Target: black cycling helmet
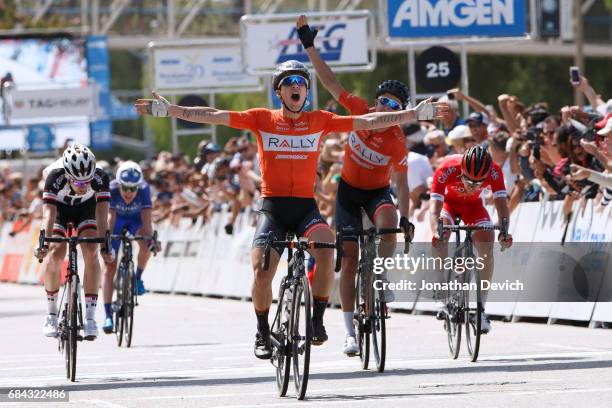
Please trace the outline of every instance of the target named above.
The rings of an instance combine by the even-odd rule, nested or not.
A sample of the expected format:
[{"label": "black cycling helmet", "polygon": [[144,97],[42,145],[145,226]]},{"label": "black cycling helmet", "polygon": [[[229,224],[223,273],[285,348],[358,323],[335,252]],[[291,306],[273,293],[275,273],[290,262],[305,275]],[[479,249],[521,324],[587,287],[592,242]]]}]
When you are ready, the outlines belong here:
[{"label": "black cycling helmet", "polygon": [[283,79],[291,75],[299,75],[303,77],[307,80],[307,89],[310,89],[311,77],[309,72],[306,66],[302,63],[296,60],[288,60],[277,66],[276,70],[273,75],[273,89],[276,90],[280,87],[280,84]]},{"label": "black cycling helmet", "polygon": [[469,148],[464,154],[461,164],[462,175],[474,181],[480,181],[485,179],[489,174],[492,168],[492,158],[486,149],[479,145]]},{"label": "black cycling helmet", "polygon": [[384,93],[388,93],[398,98],[402,105],[403,109],[407,107],[410,102],[410,95],[408,87],[400,81],[396,80],[386,80],[379,85],[376,94],[377,98]]}]

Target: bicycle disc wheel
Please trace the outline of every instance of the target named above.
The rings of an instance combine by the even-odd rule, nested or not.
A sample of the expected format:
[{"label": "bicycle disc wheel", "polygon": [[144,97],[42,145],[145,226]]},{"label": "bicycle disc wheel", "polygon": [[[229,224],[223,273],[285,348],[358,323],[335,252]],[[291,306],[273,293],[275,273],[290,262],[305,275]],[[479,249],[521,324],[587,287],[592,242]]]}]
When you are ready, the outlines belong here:
[{"label": "bicycle disc wheel", "polygon": [[309,282],[306,276],[302,276],[298,284],[293,287],[293,302],[290,327],[293,367],[293,375],[296,392],[296,397],[300,400],[304,399],[306,392],[309,375],[310,353],[312,337],[311,298]]},{"label": "bicycle disc wheel", "polygon": [[447,300],[446,302],[447,312],[445,320],[445,329],[447,333],[447,337],[450,354],[453,359],[457,359],[459,354],[461,342],[461,338],[462,322],[463,318],[462,314],[464,309],[463,304],[463,292],[459,290],[460,291],[449,290],[447,293]]},{"label": "bicycle disc wheel", "polygon": [[470,282],[476,284],[476,289],[464,291],[466,300],[465,303],[465,319],[466,341],[471,361],[476,362],[478,357],[481,337],[482,316],[481,312],[483,309],[481,297],[479,271],[475,269],[471,269],[464,274],[465,275],[464,282]]},{"label": "bicycle disc wheel", "polygon": [[70,376],[71,383],[75,381],[76,373],[77,347],[78,325],[78,277],[74,274],[71,278],[69,314],[70,321],[69,330],[69,342]]},{"label": "bicycle disc wheel", "polygon": [[375,359],[377,371],[382,373],[385,367],[386,351],[386,303],[383,302],[381,298],[381,291],[376,290],[374,293],[374,299],[373,312],[370,318],[370,325],[372,333],[372,342],[373,352]]},{"label": "bicycle disc wheel", "polygon": [[364,370],[368,369],[370,349],[369,332],[369,320],[365,312],[365,303],[361,303],[364,298],[362,291],[361,274],[360,272],[357,279],[355,302],[355,313],[356,315],[354,319],[355,326],[356,340],[359,347],[359,354],[361,363]]},{"label": "bicycle disc wheel", "polygon": [[277,313],[271,329],[272,336],[280,343],[281,347],[273,347],[272,363],[276,369],[276,380],[279,396],[284,397],[287,391],[289,382],[291,361],[290,346],[288,335],[289,320],[290,316],[286,313],[292,305],[287,304],[287,297],[283,289],[286,279],[284,277],[279,290]]},{"label": "bicycle disc wheel", "polygon": [[133,333],[134,311],[136,298],[135,291],[135,279],[136,279],[133,268],[133,264],[130,262],[128,267],[127,280],[128,285],[126,297],[128,301],[125,308],[126,311],[125,316],[125,325],[126,345],[128,348],[131,347],[132,337],[133,339]]},{"label": "bicycle disc wheel", "polygon": [[123,318],[124,298],[123,300],[124,286],[124,274],[123,261],[119,266],[118,270],[115,277],[115,301],[113,315],[114,313],[114,328],[116,336],[117,342],[117,346],[121,348],[124,333]]}]

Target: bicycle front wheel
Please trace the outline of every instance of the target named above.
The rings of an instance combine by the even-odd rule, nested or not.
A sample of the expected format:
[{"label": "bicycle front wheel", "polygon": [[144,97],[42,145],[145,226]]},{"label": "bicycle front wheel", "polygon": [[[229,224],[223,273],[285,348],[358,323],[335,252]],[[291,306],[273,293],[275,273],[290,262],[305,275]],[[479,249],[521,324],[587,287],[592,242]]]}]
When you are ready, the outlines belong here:
[{"label": "bicycle front wheel", "polygon": [[123,262],[121,262],[115,277],[115,295],[114,312],[113,310],[114,318],[114,326],[117,342],[117,346],[121,347],[123,339],[124,330],[123,319],[124,312],[123,310],[125,306],[124,299],[124,281],[125,269],[123,266]]},{"label": "bicycle front wheel", "polygon": [[381,299],[382,295],[381,291],[376,290],[374,294],[374,299],[373,310],[370,319],[370,326],[372,329],[372,341],[373,351],[378,372],[383,372],[385,367],[386,351],[386,321],[387,307],[385,302]]},{"label": "bicycle front wheel", "polygon": [[77,275],[71,275],[70,280],[69,314],[70,325],[69,323],[69,336],[67,352],[70,366],[70,378],[71,382],[75,382],[76,372],[77,350],[77,342],[79,330],[78,327],[78,292],[79,288]]},{"label": "bicycle front wheel", "polygon": [[[463,291],[459,290],[455,291],[448,289],[446,303],[447,311],[445,319],[445,329],[447,333],[447,337],[450,354],[453,359],[457,359],[460,351],[462,326],[464,309],[464,300]],[[452,275],[454,275],[454,272],[447,272],[449,278],[446,282],[450,281]]]},{"label": "bicycle front wheel", "polygon": [[482,314],[483,308],[480,287],[480,278],[479,271],[475,269],[471,269],[464,274],[464,282],[472,283],[471,287],[475,286],[475,290],[468,290],[464,291],[466,300],[465,305],[465,319],[466,341],[471,362],[476,362],[478,357],[481,337]]},{"label": "bicycle front wheel", "polygon": [[311,296],[309,282],[306,276],[302,276],[297,284],[293,286],[293,300],[290,326],[293,366],[293,375],[296,392],[296,397],[300,400],[304,399],[306,392],[309,375],[310,353],[312,337]]},{"label": "bicycle front wheel", "polygon": [[124,307],[125,311],[125,325],[126,345],[129,349],[131,346],[133,335],[134,309],[136,300],[135,292],[136,288],[136,279],[133,268],[133,263],[130,262],[128,267],[127,280],[127,295],[124,297],[128,300]]},{"label": "bicycle front wheel", "polygon": [[276,380],[279,396],[285,396],[288,388],[290,373],[291,358],[290,345],[288,334],[289,321],[291,316],[287,313],[292,305],[288,304],[288,296],[284,289],[286,278],[284,278],[280,286],[278,300],[278,306],[275,318],[271,330],[271,334],[281,347],[273,346],[272,363],[276,369]]},{"label": "bicycle front wheel", "polygon": [[362,275],[359,271],[357,279],[355,301],[355,316],[354,321],[356,337],[356,340],[359,347],[359,354],[361,363],[364,370],[368,369],[369,364],[370,346],[370,323],[366,311],[366,297],[363,292],[364,286],[362,282]]}]

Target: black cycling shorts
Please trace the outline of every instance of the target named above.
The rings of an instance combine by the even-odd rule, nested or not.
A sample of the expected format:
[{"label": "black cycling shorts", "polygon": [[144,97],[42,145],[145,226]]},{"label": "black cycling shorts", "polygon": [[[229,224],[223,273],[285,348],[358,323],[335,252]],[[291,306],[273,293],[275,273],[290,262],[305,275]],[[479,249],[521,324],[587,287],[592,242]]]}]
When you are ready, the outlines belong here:
[{"label": "black cycling shorts", "polygon": [[343,239],[347,241],[357,241],[357,235],[350,235],[350,230],[359,231],[362,229],[362,217],[361,208],[363,208],[370,219],[374,224],[376,214],[379,209],[385,206],[391,206],[395,209],[390,193],[389,187],[385,187],[377,189],[367,190],[355,188],[341,179],[338,186],[335,213],[336,227],[337,231],[343,231]]},{"label": "black cycling shorts", "polygon": [[[292,233],[298,237],[308,237],[313,231],[322,227],[328,227],[327,222],[323,218],[320,213],[314,198],[280,197],[268,197],[263,199],[258,221],[253,241],[253,247],[264,247],[269,232],[271,231],[275,240],[285,240],[288,233]],[[281,256],[282,250],[274,248]]]},{"label": "black cycling shorts", "polygon": [[53,228],[53,234],[56,235],[66,236],[68,224],[71,222],[78,235],[84,230],[97,228],[96,219],[96,207],[97,203],[94,195],[91,198],[77,205],[72,206],[63,204],[59,202],[56,203],[57,210],[55,222]]}]

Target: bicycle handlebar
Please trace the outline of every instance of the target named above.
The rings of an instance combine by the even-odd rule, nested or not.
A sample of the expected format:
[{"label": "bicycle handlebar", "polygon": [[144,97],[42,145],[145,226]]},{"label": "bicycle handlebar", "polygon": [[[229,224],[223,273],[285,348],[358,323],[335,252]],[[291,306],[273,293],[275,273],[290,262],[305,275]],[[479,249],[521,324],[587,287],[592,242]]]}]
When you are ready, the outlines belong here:
[{"label": "bicycle handlebar", "polygon": [[[110,251],[110,232],[107,231],[104,237],[80,237],[76,236],[70,237],[61,237],[53,236],[49,237],[45,236],[45,230],[41,228],[39,236],[39,243],[37,251],[46,246],[45,243],[65,243],[69,242],[82,243],[99,243],[104,244],[102,250],[106,252]],[[39,258],[39,263],[42,263],[42,259]]]},{"label": "bicycle handlebar", "polygon": [[490,230],[492,231],[499,230],[503,236],[508,236],[508,230],[509,222],[508,218],[502,218],[501,225],[444,225],[442,217],[438,221],[437,231],[438,233],[438,237],[442,237],[445,230],[446,231],[454,232],[463,231],[469,231],[471,232],[481,230]]},{"label": "bicycle handlebar", "polygon": [[148,241],[154,243],[150,249],[154,256],[156,256],[158,252],[157,249],[158,237],[158,233],[156,229],[152,235],[134,235],[136,236],[127,235],[127,231],[125,228],[121,235],[114,234],[109,237],[113,240],[119,240],[123,242],[128,241]]},{"label": "bicycle handlebar", "polygon": [[329,243],[313,241],[303,238],[295,240],[274,240],[271,232],[269,232],[266,239],[264,254],[264,270],[268,270],[269,266],[269,258],[270,250],[272,246],[280,247],[281,249],[288,248],[303,250],[324,248],[331,249],[337,248],[335,243]]}]

